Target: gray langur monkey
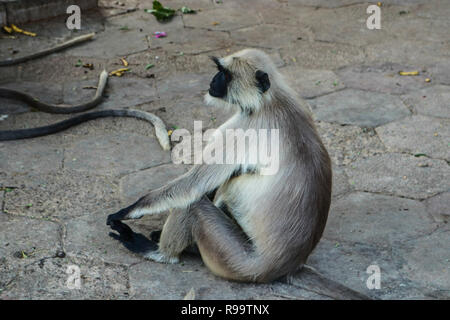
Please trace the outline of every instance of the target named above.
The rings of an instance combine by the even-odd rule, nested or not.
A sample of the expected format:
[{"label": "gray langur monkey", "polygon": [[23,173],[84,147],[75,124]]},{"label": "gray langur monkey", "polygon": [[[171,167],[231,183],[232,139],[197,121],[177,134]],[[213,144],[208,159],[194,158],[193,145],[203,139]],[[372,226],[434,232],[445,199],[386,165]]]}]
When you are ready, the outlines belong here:
[{"label": "gray langur monkey", "polygon": [[[286,83],[269,57],[260,50],[247,49],[223,58],[212,58],[218,70],[205,97],[207,104],[231,107],[237,112],[216,130],[223,133],[228,129],[279,129],[279,169],[274,175],[260,175],[261,165],[243,162],[234,164],[196,164],[190,171],[160,188],[152,191],[130,206],[108,216],[107,224],[120,234],[110,233],[113,237],[121,241],[125,246],[151,260],[167,263],[176,263],[181,252],[192,244],[196,245],[205,264],[213,273],[229,280],[251,282],[267,282],[293,274],[301,268],[321,237],[327,220],[331,197],[332,175],[330,158],[302,101]],[[145,215],[161,213],[172,208],[185,208],[185,211],[174,211],[169,215],[160,235],[148,241],[142,235],[134,233],[122,220],[140,218]],[[223,154],[230,152],[230,146],[224,145]],[[247,160],[249,154],[237,156]]]}]

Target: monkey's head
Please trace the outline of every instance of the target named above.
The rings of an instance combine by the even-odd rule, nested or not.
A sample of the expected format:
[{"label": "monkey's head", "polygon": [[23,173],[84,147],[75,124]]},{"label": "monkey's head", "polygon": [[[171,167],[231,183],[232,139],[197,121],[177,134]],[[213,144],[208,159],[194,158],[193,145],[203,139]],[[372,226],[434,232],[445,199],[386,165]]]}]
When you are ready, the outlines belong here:
[{"label": "monkey's head", "polygon": [[226,104],[239,107],[243,111],[251,113],[260,109],[264,101],[270,99],[271,95],[271,77],[275,72],[275,67],[269,57],[261,51],[253,49],[246,49],[223,58],[211,57],[217,67],[218,71],[211,81],[209,90],[205,97],[205,101],[209,104],[216,105],[221,105]]}]

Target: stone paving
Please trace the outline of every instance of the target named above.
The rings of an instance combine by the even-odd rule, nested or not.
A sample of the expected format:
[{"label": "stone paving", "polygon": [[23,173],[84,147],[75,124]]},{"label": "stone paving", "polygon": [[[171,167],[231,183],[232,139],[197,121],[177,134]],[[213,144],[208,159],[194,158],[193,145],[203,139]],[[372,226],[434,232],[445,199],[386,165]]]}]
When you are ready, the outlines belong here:
[{"label": "stone paving", "polygon": [[[151,7],[151,0],[100,0],[100,11],[82,12],[82,30],[76,33],[65,28],[64,17],[23,25],[24,29],[39,33],[36,39],[22,36],[12,39],[2,34],[0,41],[0,60],[12,55],[24,55],[81,33],[98,32],[95,40],[43,58],[14,66],[0,68],[0,86],[24,90],[52,103],[76,103],[92,97],[93,91],[85,87],[95,85],[100,71],[104,68],[110,71],[121,67],[121,56],[129,60],[131,72],[110,79],[104,101],[98,108],[133,108],[153,112],[162,118],[170,129],[181,128],[193,130],[193,120],[202,120],[204,128],[218,127],[229,115],[225,111],[205,107],[201,99],[215,70],[208,55],[223,55],[247,47],[260,47],[268,53],[311,108],[320,134],[330,153],[334,168],[333,200],[325,235],[307,263],[327,277],[373,298],[382,299],[450,299],[450,293],[450,139],[450,1],[386,0],[381,5],[381,30],[367,30],[366,25],[368,2],[357,0],[282,0],[162,1],[168,7],[179,8],[185,5],[198,10],[197,15],[177,14],[170,22],[162,24],[143,9]],[[213,276],[198,257],[186,254],[179,265],[163,265],[145,260],[128,252],[108,235],[105,217],[188,169],[171,163],[170,153],[160,150],[151,125],[134,119],[103,119],[87,123],[58,134],[27,140],[0,143],[0,299],[88,299],[182,299],[192,288],[197,299],[331,299],[325,293],[297,282],[290,285],[279,282],[263,285],[232,283]],[[33,127],[55,122],[69,117],[35,112],[22,103],[1,99],[0,114],[9,116],[0,122],[0,130]],[[167,214],[129,223],[144,235],[161,228]],[[369,265],[378,265],[381,270],[381,288],[369,290],[366,285]],[[81,289],[70,289],[67,285],[69,265],[80,267]],[[419,71],[419,76],[399,76],[398,71]],[[166,31],[168,37],[157,39],[153,36],[154,31]],[[94,64],[94,70],[77,66],[78,62]]]}]

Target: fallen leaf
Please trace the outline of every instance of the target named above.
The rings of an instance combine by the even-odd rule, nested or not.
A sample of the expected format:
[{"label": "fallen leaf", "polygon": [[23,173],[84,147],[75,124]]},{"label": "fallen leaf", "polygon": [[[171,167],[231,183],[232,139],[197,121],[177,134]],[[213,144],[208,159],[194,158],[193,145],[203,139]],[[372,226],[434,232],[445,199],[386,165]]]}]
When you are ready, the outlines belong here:
[{"label": "fallen leaf", "polygon": [[11,28],[7,26],[3,26],[3,28],[7,33],[11,34],[13,32],[12,28]]},{"label": "fallen leaf", "polygon": [[91,70],[94,70],[94,65],[90,63],[86,63],[81,67],[87,68]]},{"label": "fallen leaf", "polygon": [[165,7],[159,2],[155,0],[154,2],[153,0],[153,9],[145,9],[144,11],[148,13],[150,13],[154,15],[158,21],[165,21],[169,20],[174,16],[175,12],[175,10],[170,8]]},{"label": "fallen leaf", "polygon": [[122,64],[126,67],[130,66],[129,65],[128,61],[124,58],[121,58]]},{"label": "fallen leaf", "polygon": [[115,70],[109,73],[109,76],[117,76],[119,77],[123,75],[123,73],[129,71],[129,68],[122,68]]},{"label": "fallen leaf", "polygon": [[151,64],[147,64],[145,68],[147,70],[155,66],[153,65],[155,64],[149,63]]},{"label": "fallen leaf", "polygon": [[11,28],[15,31],[13,32],[21,33],[25,35],[31,36],[32,37],[36,37],[37,34],[35,33],[26,31],[21,29],[15,25],[13,24],[11,24]]},{"label": "fallen leaf", "polygon": [[417,71],[411,71],[409,72],[401,71],[400,70],[399,75],[404,76],[415,76],[419,75],[419,72]]},{"label": "fallen leaf", "polygon": [[194,288],[191,288],[188,293],[187,293],[183,299],[184,300],[195,300],[195,292]]}]

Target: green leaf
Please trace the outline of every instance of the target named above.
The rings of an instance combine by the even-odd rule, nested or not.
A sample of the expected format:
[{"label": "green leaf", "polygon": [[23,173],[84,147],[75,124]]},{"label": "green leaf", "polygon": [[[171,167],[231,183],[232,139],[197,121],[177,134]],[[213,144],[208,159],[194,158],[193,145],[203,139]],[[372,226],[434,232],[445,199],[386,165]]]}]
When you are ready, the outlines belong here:
[{"label": "green leaf", "polygon": [[75,65],[75,67],[79,67],[82,66],[82,62],[83,61],[79,60],[78,61]]},{"label": "green leaf", "polygon": [[119,30],[124,31],[129,31],[130,30],[128,26],[125,25],[125,26],[120,27]]},{"label": "green leaf", "polygon": [[150,13],[154,15],[158,21],[166,21],[171,19],[174,15],[175,14],[175,10],[170,8],[165,7],[159,2],[155,0],[154,2],[153,0],[153,9],[145,9],[144,11],[148,13]]},{"label": "green leaf", "polygon": [[149,63],[151,64],[147,64],[145,68],[147,70],[155,66],[153,65],[155,64]]},{"label": "green leaf", "polygon": [[419,154],[414,154],[415,157],[428,156],[426,154],[422,153],[417,153]]}]

